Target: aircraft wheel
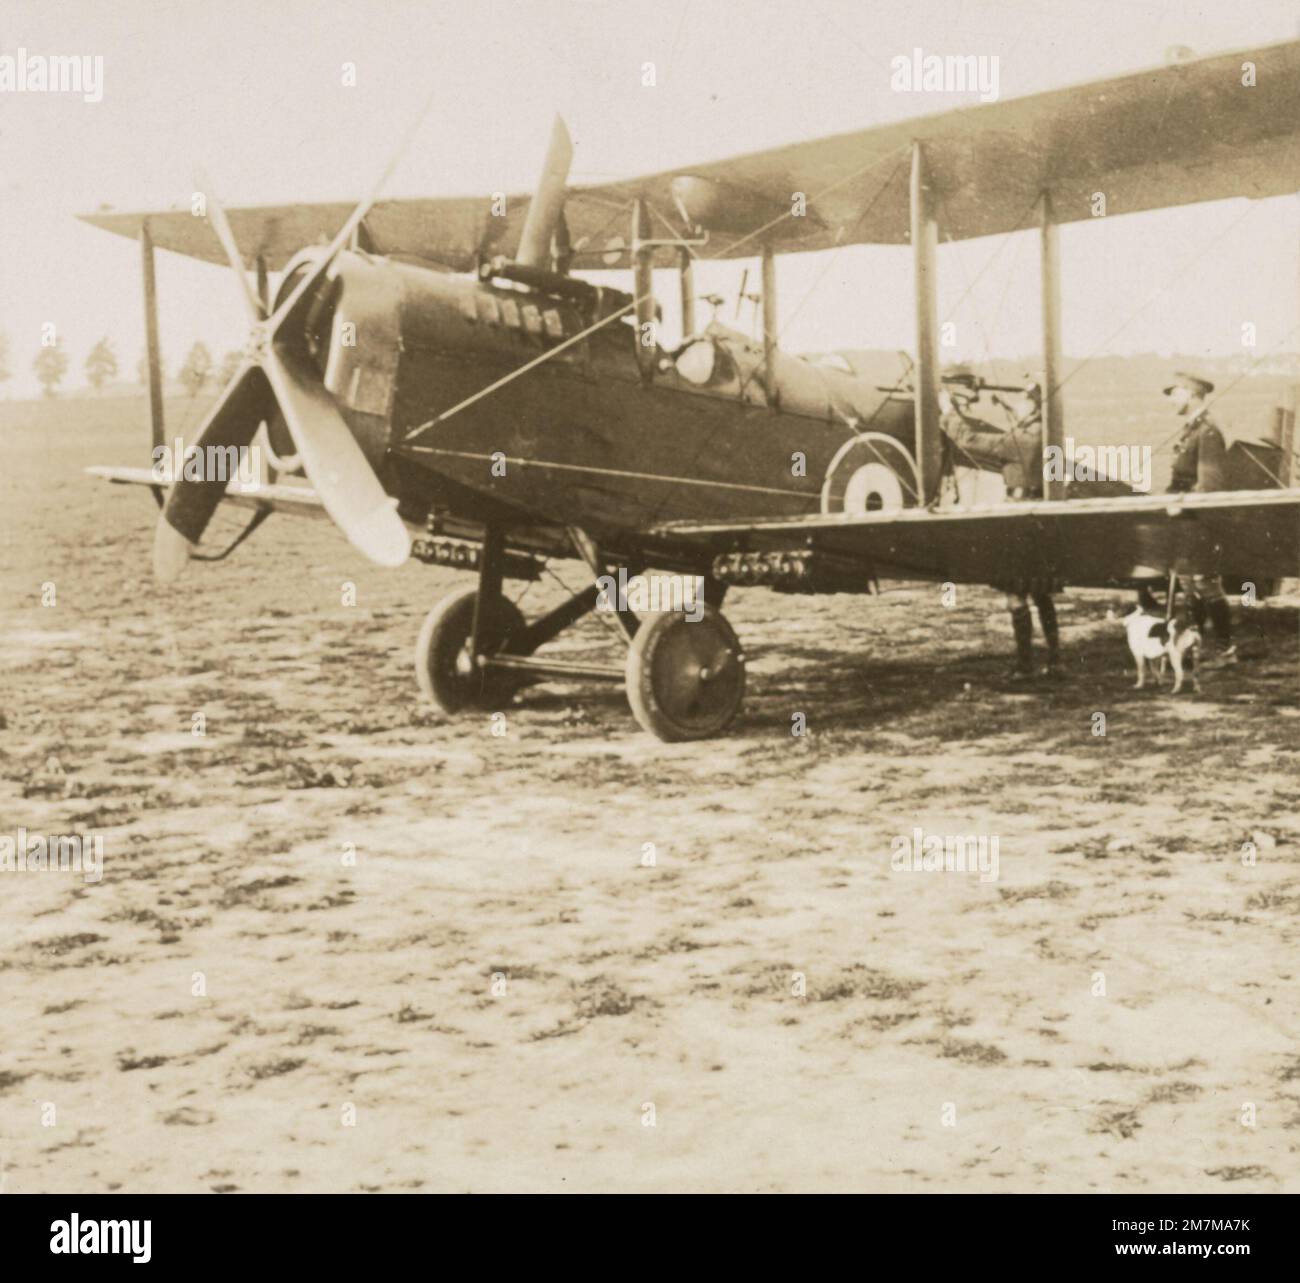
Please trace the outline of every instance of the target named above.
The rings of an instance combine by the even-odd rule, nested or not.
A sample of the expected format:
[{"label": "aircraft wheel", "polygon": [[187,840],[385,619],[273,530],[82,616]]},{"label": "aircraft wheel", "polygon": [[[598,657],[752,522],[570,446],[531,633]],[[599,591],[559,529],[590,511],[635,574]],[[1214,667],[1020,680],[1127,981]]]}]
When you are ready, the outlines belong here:
[{"label": "aircraft wheel", "polygon": [[[444,713],[452,714],[479,709],[499,709],[526,683],[526,675],[508,671],[481,669],[471,665],[468,646],[472,631],[477,589],[467,588],[444,597],[426,616],[415,646],[416,679],[423,694]],[[485,638],[487,653],[499,651],[509,636],[524,626],[523,615],[513,603],[499,597],[486,623]]]},{"label": "aircraft wheel", "polygon": [[660,739],[669,742],[704,739],[721,733],[730,725],[739,710],[745,690],[745,660],[740,644],[728,621],[714,608],[705,604],[701,618],[693,622],[680,612],[658,614],[643,619],[627,655],[626,686],[630,706],[640,726]]}]

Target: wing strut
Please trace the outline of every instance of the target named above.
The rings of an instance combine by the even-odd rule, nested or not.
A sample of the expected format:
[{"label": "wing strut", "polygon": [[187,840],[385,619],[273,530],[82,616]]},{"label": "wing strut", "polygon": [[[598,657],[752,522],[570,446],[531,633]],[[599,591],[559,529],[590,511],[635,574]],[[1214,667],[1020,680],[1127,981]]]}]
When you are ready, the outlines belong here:
[{"label": "wing strut", "polygon": [[765,241],[762,247],[761,268],[761,291],[764,361],[765,392],[769,411],[777,411],[779,398],[775,360],[778,343],[775,253],[770,242]]},{"label": "wing strut", "polygon": [[683,342],[694,335],[696,331],[696,321],[693,262],[691,249],[682,245],[678,250],[679,281],[681,308],[681,338]]},{"label": "wing strut", "polygon": [[[1062,354],[1059,226],[1054,218],[1050,193],[1046,190],[1041,193],[1039,204],[1040,235],[1042,339],[1044,372],[1042,389],[1043,448],[1057,447],[1064,459],[1064,403],[1060,388],[1063,374]],[[1048,500],[1065,498],[1065,482],[1057,473],[1045,481],[1045,496]],[[1044,467],[1044,479],[1049,476]]]},{"label": "wing strut", "polygon": [[647,383],[654,377],[656,350],[654,338],[656,319],[656,308],[654,292],[654,247],[649,243],[650,229],[649,212],[645,201],[638,197],[632,204],[632,236],[633,270],[636,328],[636,356],[642,380]]},{"label": "wing strut", "polygon": [[943,454],[938,401],[939,371],[936,262],[937,226],[933,191],[928,180],[923,149],[919,142],[913,142],[910,186],[911,236],[914,264],[916,347],[917,357],[915,387],[916,459],[919,473],[922,506],[928,505],[938,493]]},{"label": "wing strut", "polygon": [[[158,319],[154,247],[148,219],[141,222],[140,234],[149,403],[152,449],[165,445],[164,409]],[[162,487],[152,487],[152,494],[161,509],[164,501]]]}]

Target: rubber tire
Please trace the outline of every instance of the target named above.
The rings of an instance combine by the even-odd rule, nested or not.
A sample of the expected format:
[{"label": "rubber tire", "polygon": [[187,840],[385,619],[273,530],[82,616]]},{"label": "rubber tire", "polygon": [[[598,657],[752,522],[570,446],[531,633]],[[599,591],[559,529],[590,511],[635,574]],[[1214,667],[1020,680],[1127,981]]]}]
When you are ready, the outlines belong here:
[{"label": "rubber tire", "polygon": [[[482,669],[472,672],[460,672],[457,662],[472,632],[477,589],[470,587],[451,594],[441,600],[426,616],[415,645],[415,663],[417,682],[425,697],[444,713],[450,715],[479,710],[499,710],[526,682],[526,674]],[[497,608],[486,626],[487,653],[497,652],[511,635],[524,627],[523,615],[512,602],[498,597]]]},{"label": "rubber tire", "polygon": [[[667,612],[643,618],[627,656],[625,671],[626,692],[633,714],[641,727],[666,743],[707,739],[722,733],[731,725],[740,709],[745,689],[744,657],[738,638],[723,615],[713,607],[704,605],[700,620],[691,623],[682,612]],[[690,691],[675,690],[682,664],[703,661],[706,666],[715,666],[723,648],[730,654],[729,669],[723,680],[710,685],[710,707],[682,707],[679,700]]]}]

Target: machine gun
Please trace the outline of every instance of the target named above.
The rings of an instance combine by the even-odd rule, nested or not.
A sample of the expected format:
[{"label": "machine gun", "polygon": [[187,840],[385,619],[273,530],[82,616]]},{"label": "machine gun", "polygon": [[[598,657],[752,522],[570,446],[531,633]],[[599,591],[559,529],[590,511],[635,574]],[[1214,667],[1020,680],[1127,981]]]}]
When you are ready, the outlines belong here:
[{"label": "machine gun", "polygon": [[[973,397],[985,391],[995,393],[1026,394],[1038,384],[1035,380],[1029,379],[1022,383],[1008,384],[998,384],[990,382],[971,372],[959,372],[941,376],[941,382],[946,385],[961,387],[969,390]],[[911,382],[897,385],[877,385],[877,390],[898,397],[913,397],[915,390]]]},{"label": "machine gun", "polygon": [[[970,371],[961,370],[942,375],[940,381],[946,388],[962,390],[970,400],[978,399],[983,392],[991,393],[991,400],[1010,417],[1014,425],[1018,426],[1024,420],[1013,405],[1006,401],[1001,394],[1027,396],[1039,383],[1027,376],[1024,382],[1004,384],[990,382]],[[911,401],[915,395],[915,389],[912,383],[906,381],[896,385],[877,385],[877,390],[885,393],[890,400]],[[997,430],[993,424],[987,425]]]}]

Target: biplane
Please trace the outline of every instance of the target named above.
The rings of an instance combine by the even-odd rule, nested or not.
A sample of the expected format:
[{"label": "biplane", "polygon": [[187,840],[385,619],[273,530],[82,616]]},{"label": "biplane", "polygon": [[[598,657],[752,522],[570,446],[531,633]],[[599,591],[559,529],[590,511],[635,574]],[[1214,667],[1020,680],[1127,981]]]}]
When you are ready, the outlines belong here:
[{"label": "biplane", "polygon": [[[1252,452],[1231,491],[1174,495],[1092,495],[1051,480],[1043,500],[1011,504],[946,501],[935,271],[938,233],[953,241],[1036,227],[1041,241],[1044,447],[1064,442],[1058,227],[1095,216],[1094,194],[1105,193],[1108,216],[1231,197],[1265,198],[1300,190],[1300,42],[1291,41],[597,186],[568,186],[572,142],[557,120],[536,192],[506,198],[379,199],[381,184],[355,208],[330,203],[224,210],[208,188],[206,213],[87,214],[90,223],[139,240],[142,255],[153,445],[164,442],[154,259],[159,248],[233,267],[251,324],[244,361],[197,431],[196,447],[245,447],[262,431],[277,478],[255,489],[177,474],[168,486],[151,469],[92,469],[110,481],[150,485],[160,506],[153,567],[164,582],[182,577],[220,503],[253,510],[237,544],[273,512],[326,516],[375,564],[394,567],[410,557],[473,571],[478,581],[435,605],[415,647],[419,687],[446,714],[500,707],[530,682],[559,678],[623,681],[637,721],[665,741],[715,736],[733,723],[745,691],[745,653],[719,608],[731,585],[798,593],[870,592],[882,577],[984,583],[1015,576],[1102,587],[1169,575],[1197,550],[1217,549],[1225,574],[1259,582],[1300,573],[1300,490],[1290,488],[1291,427],[1270,453]],[[842,361],[798,357],[778,344],[775,257],[856,243],[910,245],[915,267],[915,362],[906,388],[883,388]],[[695,575],[705,587],[703,612],[615,613],[628,649],[624,665],[565,662],[542,648],[598,604],[598,580],[614,567]],[[697,314],[693,265],[703,256],[761,260],[761,330],[756,338]],[[580,559],[593,582],[541,617],[526,620],[504,591],[508,580],[536,578],[551,557]],[[676,270],[683,338],[671,348],[660,343],[654,269]],[[627,291],[581,275],[629,270]]]}]

